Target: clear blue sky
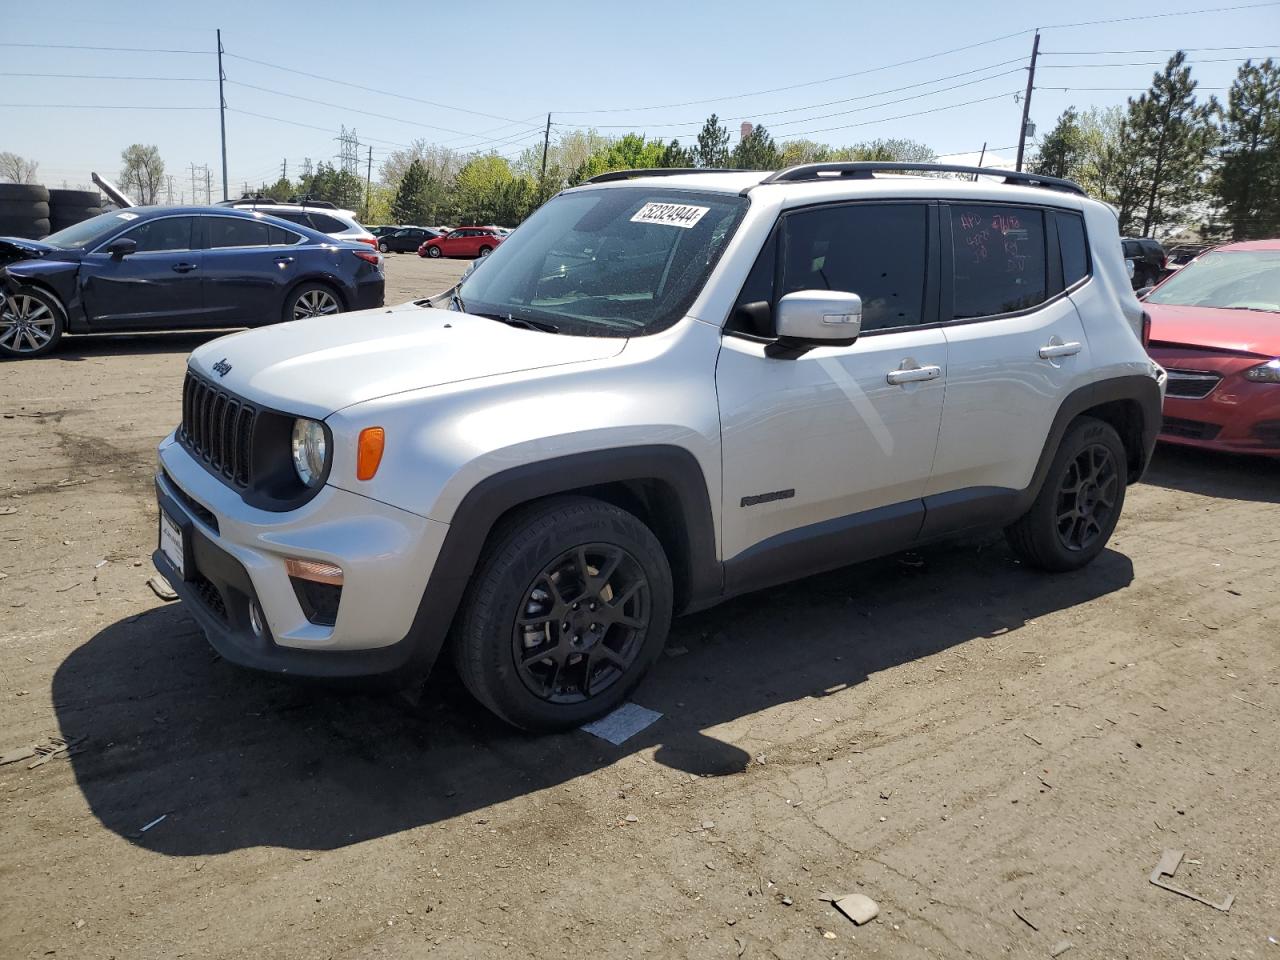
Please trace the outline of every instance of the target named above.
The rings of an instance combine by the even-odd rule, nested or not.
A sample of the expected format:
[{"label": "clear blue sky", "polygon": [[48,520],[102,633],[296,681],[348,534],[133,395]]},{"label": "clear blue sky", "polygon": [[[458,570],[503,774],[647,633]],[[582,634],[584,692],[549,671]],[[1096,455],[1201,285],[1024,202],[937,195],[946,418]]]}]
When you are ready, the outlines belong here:
[{"label": "clear blue sky", "polygon": [[[313,0],[309,4],[232,0],[215,5],[174,0],[133,0],[126,7],[82,0],[47,2],[6,8],[0,41],[212,51],[218,26],[226,49],[228,168],[232,187],[275,179],[285,158],[294,174],[304,157],[333,160],[340,123],[374,147],[374,164],[396,145],[421,137],[460,148],[493,148],[510,156],[541,138],[547,110],[557,124],[692,140],[707,114],[761,121],[781,140],[801,135],[838,145],[879,137],[907,137],[928,143],[941,155],[966,154],[988,143],[998,159],[1011,157],[1022,108],[1012,95],[1024,86],[1033,28],[1042,27],[1041,58],[1031,116],[1045,133],[1065,106],[1115,105],[1145,87],[1173,48],[1192,48],[1193,73],[1204,88],[1226,88],[1243,58],[1280,57],[1280,5],[1072,27],[1053,24],[1232,6],[1258,0],[1183,0],[1134,6],[1101,0],[1038,4],[925,0],[875,5],[818,0],[800,4],[716,0],[651,0],[643,4],[544,2],[431,3],[384,0],[374,4]],[[90,169],[117,175],[120,151],[131,142],[156,143],[178,188],[190,191],[188,165],[208,163],[220,189],[216,69],[212,53],[133,53],[0,45],[0,147],[37,160],[44,183],[87,183]],[[283,72],[250,59],[435,102],[438,106]],[[13,74],[60,74],[177,79],[84,79],[17,76]],[[72,105],[77,108],[35,109],[14,104]],[[129,109],[82,109],[79,105],[118,105]],[[289,124],[248,116],[248,112],[293,121]]]}]

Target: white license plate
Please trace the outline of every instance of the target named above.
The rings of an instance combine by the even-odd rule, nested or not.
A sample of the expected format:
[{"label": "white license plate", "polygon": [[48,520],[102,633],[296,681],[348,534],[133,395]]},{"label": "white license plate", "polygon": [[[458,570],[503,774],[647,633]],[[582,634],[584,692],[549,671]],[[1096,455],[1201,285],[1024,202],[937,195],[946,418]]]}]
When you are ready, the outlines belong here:
[{"label": "white license plate", "polygon": [[180,578],[185,578],[183,542],[181,528],[161,509],[160,514],[160,547],[163,553],[174,566]]}]

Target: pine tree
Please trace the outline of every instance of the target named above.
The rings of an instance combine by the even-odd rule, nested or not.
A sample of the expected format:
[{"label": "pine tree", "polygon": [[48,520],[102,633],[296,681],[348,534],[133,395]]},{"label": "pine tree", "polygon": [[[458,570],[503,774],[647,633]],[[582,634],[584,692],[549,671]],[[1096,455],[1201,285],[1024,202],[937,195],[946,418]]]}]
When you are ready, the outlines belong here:
[{"label": "pine tree", "polygon": [[1033,168],[1036,173],[1063,178],[1075,178],[1084,159],[1085,145],[1078,114],[1073,106],[1069,106],[1059,117],[1054,127],[1043,139]]},{"label": "pine tree", "polygon": [[1216,136],[1211,120],[1218,107],[1213,99],[1201,105],[1195,98],[1196,83],[1185,63],[1185,53],[1179,50],[1168,62],[1163,72],[1155,75],[1150,89],[1136,100],[1130,100],[1126,120],[1127,141],[1124,145],[1142,196],[1140,211],[1143,236],[1153,236],[1159,226],[1186,219],[1190,208],[1203,198],[1205,188],[1204,173]]},{"label": "pine tree", "polygon": [[1219,166],[1213,181],[1213,191],[1229,225],[1234,240],[1280,235],[1280,68],[1269,58],[1257,66],[1250,60],[1241,66],[1230,91],[1221,129],[1222,143],[1218,157]]},{"label": "pine tree", "polygon": [[420,160],[414,159],[406,169],[391,205],[392,220],[400,224],[426,222],[429,218],[429,189],[430,185],[428,175]]},{"label": "pine tree", "polygon": [[692,167],[694,163],[694,153],[692,149],[682,147],[678,139],[672,139],[663,150],[659,163],[659,167],[670,168],[679,168]]},{"label": "pine tree", "polygon": [[706,168],[717,168],[726,166],[729,159],[729,131],[719,123],[717,115],[713,113],[707,120],[697,138],[697,146],[695,157],[698,166]]},{"label": "pine tree", "polygon": [[756,125],[747,136],[741,139],[732,152],[729,162],[732,167],[741,169],[768,170],[776,169],[779,165],[781,155],[772,137],[763,125]]}]

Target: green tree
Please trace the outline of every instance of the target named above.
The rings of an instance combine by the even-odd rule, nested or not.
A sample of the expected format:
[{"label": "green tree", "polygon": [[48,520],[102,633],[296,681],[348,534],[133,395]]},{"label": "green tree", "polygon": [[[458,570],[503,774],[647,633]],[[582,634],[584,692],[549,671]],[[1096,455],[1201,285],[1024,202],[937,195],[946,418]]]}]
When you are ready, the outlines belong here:
[{"label": "green tree", "polygon": [[133,144],[121,152],[123,165],[120,177],[120,185],[123,192],[130,193],[138,205],[151,205],[156,203],[160,189],[164,183],[164,164],[156,145]]},{"label": "green tree", "polygon": [[1042,140],[1038,155],[1031,166],[1035,173],[1063,178],[1075,178],[1086,157],[1087,143],[1075,106],[1069,106],[1059,117],[1054,127]]},{"label": "green tree", "polygon": [[693,149],[682,147],[678,139],[672,139],[663,150],[658,166],[666,168],[684,168],[694,166],[695,160]]},{"label": "green tree", "polygon": [[397,224],[428,224],[432,218],[430,186],[428,174],[420,159],[411,160],[402,177],[389,207],[390,218]]},{"label": "green tree", "polygon": [[1212,181],[1212,189],[1234,239],[1270,237],[1280,234],[1280,68],[1269,58],[1258,65],[1249,60],[1241,66],[1230,90],[1223,119],[1217,169]]},{"label": "green tree", "polygon": [[362,207],[365,189],[365,182],[363,178],[321,161],[315,168],[314,171],[301,177],[298,184],[298,195],[303,198],[327,201],[344,208],[357,209]]},{"label": "green tree", "polygon": [[858,143],[848,147],[829,150],[824,160],[857,161],[913,162],[932,162],[937,158],[932,148],[925,144],[904,138],[888,138]]},{"label": "green tree", "polygon": [[455,179],[452,207],[455,218],[461,221],[479,224],[515,225],[525,218],[531,210],[537,196],[537,183],[532,177],[515,175],[506,159],[495,153],[473,156],[462,168]]},{"label": "green tree", "polygon": [[671,145],[665,144],[660,140],[649,141],[641,134],[629,133],[613,141],[591,155],[577,168],[569,179],[569,184],[578,184],[602,173],[618,170],[654,168],[671,165],[663,162]]},{"label": "green tree", "polygon": [[729,132],[719,121],[717,115],[713,113],[706,121],[697,138],[697,147],[695,153],[696,164],[701,167],[708,168],[724,167],[728,163],[730,151],[728,146],[730,138]]},{"label": "green tree", "polygon": [[770,170],[778,168],[781,155],[772,137],[763,125],[755,125],[747,136],[742,138],[731,153],[728,163],[734,168],[758,170]]},{"label": "green tree", "polygon": [[1212,120],[1217,108],[1215,101],[1197,103],[1190,67],[1185,65],[1185,53],[1179,50],[1168,62],[1164,70],[1154,76],[1150,89],[1136,100],[1130,99],[1126,119],[1126,158],[1141,189],[1142,203],[1139,211],[1143,236],[1153,236],[1158,228],[1186,221],[1193,206],[1205,196],[1207,162],[1216,138]]}]

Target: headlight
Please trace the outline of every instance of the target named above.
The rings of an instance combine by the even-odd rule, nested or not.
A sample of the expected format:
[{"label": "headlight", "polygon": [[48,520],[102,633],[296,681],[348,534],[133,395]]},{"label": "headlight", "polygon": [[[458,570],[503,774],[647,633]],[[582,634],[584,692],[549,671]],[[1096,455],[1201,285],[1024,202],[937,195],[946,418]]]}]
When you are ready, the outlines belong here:
[{"label": "headlight", "polygon": [[1274,359],[1248,369],[1243,373],[1246,379],[1257,382],[1280,383],[1280,359]]},{"label": "headlight", "polygon": [[324,428],[318,421],[302,418],[294,420],[291,445],[293,463],[299,479],[309,488],[316,486],[324,475],[327,453]]}]

